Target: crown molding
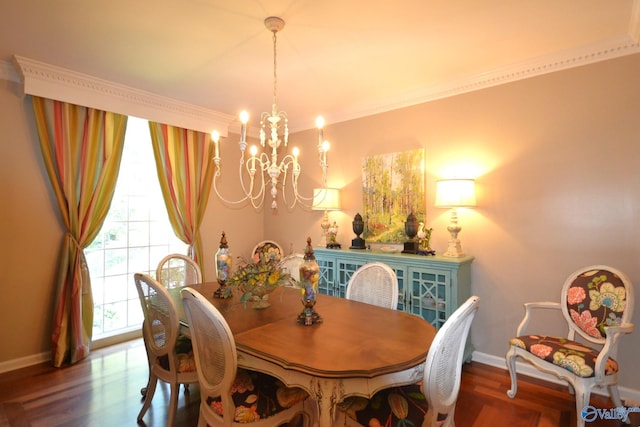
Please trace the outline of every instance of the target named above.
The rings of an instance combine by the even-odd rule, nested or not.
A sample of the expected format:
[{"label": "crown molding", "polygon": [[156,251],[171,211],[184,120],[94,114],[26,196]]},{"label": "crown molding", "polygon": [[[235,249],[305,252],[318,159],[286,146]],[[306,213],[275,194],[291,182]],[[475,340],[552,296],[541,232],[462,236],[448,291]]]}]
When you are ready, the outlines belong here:
[{"label": "crown molding", "polygon": [[[229,132],[238,133],[238,123],[235,116],[222,113],[66,69],[14,55],[14,64],[0,60],[0,79],[22,82],[25,94],[36,95],[134,116],[204,132],[218,129],[222,137],[227,137]],[[331,114],[330,121],[334,123],[355,119],[462,94],[567,69],[634,54],[640,53],[640,0],[634,0],[628,35],[612,39],[577,49],[573,49],[494,69],[490,71],[445,82],[371,104]]]},{"label": "crown molding", "polygon": [[[345,111],[341,114],[331,116],[332,122],[340,122],[368,116],[462,94],[567,69],[634,54],[640,53],[640,44],[630,36],[623,36],[578,49],[574,49],[543,56],[526,61],[499,68],[486,72],[468,76],[428,87],[390,99],[362,108]],[[638,5],[640,1],[636,1],[633,6]]]},{"label": "crown molding", "polygon": [[209,132],[214,129],[218,129],[222,137],[226,137],[230,123],[235,120],[233,116],[165,97],[70,70],[19,56],[14,56],[14,62],[20,76],[25,94],[45,97],[107,111],[111,111],[204,132]]}]

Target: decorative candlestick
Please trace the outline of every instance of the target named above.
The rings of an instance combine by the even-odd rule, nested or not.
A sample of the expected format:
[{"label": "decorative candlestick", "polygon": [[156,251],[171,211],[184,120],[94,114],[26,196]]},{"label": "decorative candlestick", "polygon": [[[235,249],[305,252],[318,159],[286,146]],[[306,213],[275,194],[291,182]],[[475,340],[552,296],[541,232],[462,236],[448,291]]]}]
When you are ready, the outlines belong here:
[{"label": "decorative candlestick", "polygon": [[316,312],[314,308],[317,299],[318,285],[320,273],[311,243],[311,238],[308,236],[304,256],[304,261],[299,268],[301,293],[302,298],[303,310],[298,316],[297,322],[308,326],[322,322],[320,315]]},{"label": "decorative candlestick", "polygon": [[216,274],[219,287],[214,293],[213,298],[224,298],[229,296],[226,287],[226,283],[230,276],[232,265],[232,258],[229,250],[225,232],[223,231],[221,236],[219,248],[216,254]]}]

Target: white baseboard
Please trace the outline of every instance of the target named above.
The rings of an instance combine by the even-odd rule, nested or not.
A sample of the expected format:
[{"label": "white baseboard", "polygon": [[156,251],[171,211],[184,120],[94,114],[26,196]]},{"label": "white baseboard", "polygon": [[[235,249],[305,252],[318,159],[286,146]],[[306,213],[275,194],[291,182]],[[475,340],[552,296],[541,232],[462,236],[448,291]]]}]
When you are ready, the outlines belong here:
[{"label": "white baseboard", "polygon": [[11,371],[42,363],[52,360],[50,351],[41,353],[23,357],[2,362],[0,362],[0,374]]},{"label": "white baseboard", "polygon": [[[51,361],[52,357],[50,351],[1,362],[0,363],[0,374],[11,371],[24,368],[46,362]],[[125,333],[93,341],[91,347],[94,350],[112,345],[142,337],[141,330],[137,329]]]},{"label": "white baseboard", "polygon": [[[516,369],[518,373],[524,375],[549,382],[562,385],[568,385],[565,381],[561,380],[553,375],[539,371],[529,364],[519,360],[516,363]],[[507,370],[507,367],[505,358],[474,351],[472,354],[472,360],[495,367],[502,369]],[[619,386],[618,388],[623,401],[632,406],[636,406],[640,400],[640,390]],[[605,396],[608,396],[608,392],[600,387],[593,389],[593,393]]]}]

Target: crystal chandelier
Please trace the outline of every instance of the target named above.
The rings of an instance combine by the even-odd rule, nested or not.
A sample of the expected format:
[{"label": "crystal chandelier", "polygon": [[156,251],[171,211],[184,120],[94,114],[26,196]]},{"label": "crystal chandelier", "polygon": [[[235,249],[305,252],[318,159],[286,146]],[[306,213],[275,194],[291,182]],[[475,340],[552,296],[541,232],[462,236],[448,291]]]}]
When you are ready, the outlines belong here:
[{"label": "crystal chandelier", "polygon": [[[219,134],[216,130],[211,133],[215,148],[214,160],[216,168],[213,183],[214,190],[220,199],[229,204],[240,204],[249,201],[255,209],[259,209],[263,206],[265,195],[269,186],[272,199],[271,208],[276,210],[279,184],[285,206],[291,210],[298,203],[310,208],[314,197],[303,197],[298,190],[298,180],[301,170],[298,160],[299,152],[298,148],[294,147],[291,154],[286,154],[282,159],[278,159],[278,150],[281,145],[287,146],[289,134],[287,114],[283,111],[278,111],[277,104],[277,33],[285,26],[285,21],[278,17],[267,17],[264,22],[265,26],[273,35],[273,100],[271,112],[262,112],[260,126],[260,144],[263,148],[268,145],[264,151],[258,155],[258,149],[255,145],[250,147],[249,153],[250,157],[245,160],[247,125],[249,116],[246,111],[242,111],[240,115],[241,127],[239,145],[240,151],[239,176],[240,184],[244,195],[241,199],[234,201],[228,200],[221,195],[218,186],[218,179],[221,175],[221,159],[219,153]],[[324,120],[321,116],[315,120],[318,131],[318,143],[317,147],[322,175],[322,189],[326,188],[327,160],[327,152],[329,148],[329,143],[323,139],[323,132]],[[291,189],[288,193],[293,193],[293,199],[290,205],[287,200],[286,187],[288,174],[290,174]]]}]

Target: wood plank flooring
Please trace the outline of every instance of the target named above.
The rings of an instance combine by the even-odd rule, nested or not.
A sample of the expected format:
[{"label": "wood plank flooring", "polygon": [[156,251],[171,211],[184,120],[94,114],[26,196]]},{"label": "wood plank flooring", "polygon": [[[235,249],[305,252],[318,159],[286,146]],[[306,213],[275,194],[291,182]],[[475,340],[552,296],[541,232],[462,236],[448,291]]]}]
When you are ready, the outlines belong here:
[{"label": "wood plank flooring", "polygon": [[[0,427],[55,426],[136,426],[136,418],[141,406],[140,388],[146,383],[148,371],[143,341],[139,339],[93,351],[88,359],[74,366],[58,369],[42,364],[0,375]],[[507,371],[473,362],[464,366],[462,383],[455,416],[456,425],[467,427],[527,427],[576,426],[576,417],[573,398],[564,387],[525,377],[520,378],[518,394],[514,400],[505,395],[510,386]],[[192,385],[187,393],[181,392],[175,426],[193,426],[197,424],[199,397],[197,385]],[[144,417],[144,425],[152,427],[164,426],[166,422],[166,403],[169,397],[168,387],[159,386],[150,409]],[[615,420],[598,420],[587,424],[587,427],[610,427],[625,425]],[[597,396],[590,403],[602,409],[614,406],[607,399]],[[640,413],[633,413],[631,417],[633,427],[640,426]]]}]

